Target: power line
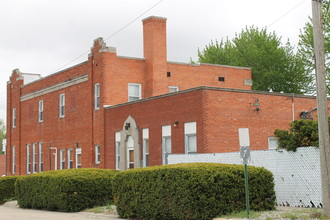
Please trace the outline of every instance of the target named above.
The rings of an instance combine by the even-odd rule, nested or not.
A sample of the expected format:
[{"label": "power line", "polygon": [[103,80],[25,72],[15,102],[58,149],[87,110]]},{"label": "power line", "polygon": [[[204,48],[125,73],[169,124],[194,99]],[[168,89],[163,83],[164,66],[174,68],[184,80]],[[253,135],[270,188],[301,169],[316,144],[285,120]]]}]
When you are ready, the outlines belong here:
[{"label": "power line", "polygon": [[[126,25],[105,39],[105,41],[106,41],[113,37],[119,33],[133,23],[144,15],[148,12],[154,8],[162,2],[165,0],[161,0],[149,8],[141,14]],[[85,52],[72,60],[61,67],[54,72],[57,72],[59,71],[76,60],[89,53],[89,50]]]},{"label": "power line", "polygon": [[298,7],[304,3],[304,2],[308,0],[304,0],[298,4],[285,13],[280,17],[269,25],[268,24],[267,28],[271,26],[276,23],[289,14],[293,11]]}]

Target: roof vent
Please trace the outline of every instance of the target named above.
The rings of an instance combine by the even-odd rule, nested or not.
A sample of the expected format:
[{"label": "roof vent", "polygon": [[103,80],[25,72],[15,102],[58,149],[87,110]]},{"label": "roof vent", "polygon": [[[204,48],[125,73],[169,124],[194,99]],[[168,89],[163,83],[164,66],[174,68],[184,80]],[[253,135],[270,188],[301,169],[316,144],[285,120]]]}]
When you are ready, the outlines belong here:
[{"label": "roof vent", "polygon": [[218,77],[218,81],[224,82],[225,81],[225,77]]}]

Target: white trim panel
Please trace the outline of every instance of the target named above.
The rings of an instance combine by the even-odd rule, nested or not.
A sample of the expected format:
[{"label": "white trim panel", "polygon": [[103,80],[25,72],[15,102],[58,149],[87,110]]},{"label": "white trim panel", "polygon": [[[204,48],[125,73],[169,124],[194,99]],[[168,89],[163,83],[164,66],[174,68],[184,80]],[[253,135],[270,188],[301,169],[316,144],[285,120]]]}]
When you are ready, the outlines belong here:
[{"label": "white trim panel", "polygon": [[66,88],[74,85],[79,84],[88,80],[88,74],[87,74],[80,76],[57,84],[56,84],[40,90],[26,94],[26,95],[21,96],[20,101],[21,99],[21,102],[25,101],[50,93]]}]

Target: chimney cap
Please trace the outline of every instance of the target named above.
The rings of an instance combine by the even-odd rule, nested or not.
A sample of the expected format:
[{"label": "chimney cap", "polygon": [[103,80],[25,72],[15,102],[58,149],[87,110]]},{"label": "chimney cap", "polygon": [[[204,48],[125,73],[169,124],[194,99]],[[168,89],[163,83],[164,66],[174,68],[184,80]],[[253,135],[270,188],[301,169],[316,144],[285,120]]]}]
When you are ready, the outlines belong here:
[{"label": "chimney cap", "polygon": [[144,22],[151,19],[165,20],[166,22],[167,18],[156,16],[150,16],[146,18],[141,21]]}]

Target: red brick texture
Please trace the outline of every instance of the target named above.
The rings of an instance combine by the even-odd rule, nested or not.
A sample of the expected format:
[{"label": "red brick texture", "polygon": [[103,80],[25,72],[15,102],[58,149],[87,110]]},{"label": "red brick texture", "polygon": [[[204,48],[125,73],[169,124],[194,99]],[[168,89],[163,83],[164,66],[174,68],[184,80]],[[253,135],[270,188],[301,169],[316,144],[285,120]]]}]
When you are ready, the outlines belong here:
[{"label": "red brick texture", "polygon": [[[166,19],[154,17],[143,20],[144,32],[144,58],[130,58],[117,56],[115,48],[107,47],[101,38],[95,40],[88,59],[82,63],[25,85],[24,76],[19,70],[14,70],[7,86],[7,158],[6,163],[7,175],[26,175],[27,166],[26,144],[43,143],[43,170],[55,169],[55,159],[57,158],[57,170],[60,166],[59,150],[65,150],[65,167],[68,163],[67,150],[72,148],[74,156],[76,147],[82,148],[82,167],[106,167],[105,161],[110,164],[113,159],[105,156],[105,133],[109,132],[105,130],[104,105],[115,105],[128,102],[128,83],[137,83],[142,85],[142,98],[168,93],[168,86],[177,86],[182,90],[202,85],[238,89],[251,90],[251,86],[243,84],[245,79],[251,79],[251,69],[214,65],[195,65],[167,62],[166,47]],[[176,120],[172,118],[172,113],[162,118],[168,118],[165,122],[170,124],[174,121],[198,120],[201,124],[202,112],[198,115],[192,114],[197,105],[202,106],[201,98],[184,95],[170,112],[174,111]],[[100,86],[100,109],[94,109],[94,87],[97,82]],[[65,93],[65,118],[59,117],[59,95]],[[44,122],[38,122],[38,104],[41,99],[44,103]],[[73,81],[82,76],[88,76],[82,82],[55,90],[49,90],[57,85],[68,85]],[[101,151],[101,164],[95,164],[95,145],[100,145]],[[174,110],[189,101],[194,104],[186,109],[181,116]],[[13,147],[16,146],[16,172],[13,174]],[[16,127],[14,128],[12,122],[13,116],[11,111],[16,108]],[[151,155],[152,163],[159,164],[159,158]],[[115,119],[116,126],[124,121]],[[184,128],[180,126],[175,129],[182,132]],[[219,77],[224,77],[225,81],[219,81]],[[149,109],[143,108],[145,113],[149,113]],[[21,99],[29,95],[30,99]],[[75,155],[73,161],[74,166],[76,162]],[[57,148],[57,156],[53,155]],[[179,148],[174,152],[181,152]],[[159,108],[155,106],[150,110]],[[205,132],[199,129],[199,133]]]},{"label": "red brick texture", "polygon": [[2,154],[0,154],[0,176],[2,176],[6,174],[5,165],[6,165],[5,161],[6,163],[6,155]]},{"label": "red brick texture", "polygon": [[[140,134],[140,140],[142,140],[142,128],[149,128],[149,151],[150,165],[160,165],[162,162],[161,152],[162,138],[162,126],[167,125],[172,125],[172,153],[177,154],[184,154],[184,123],[191,122],[196,122],[197,126],[197,149],[198,153],[215,153],[239,151],[239,147],[238,128],[249,128],[250,136],[251,150],[264,150],[268,149],[268,137],[273,137],[276,128],[285,129],[289,128],[289,123],[294,119],[299,119],[301,111],[310,110],[316,106],[316,101],[314,97],[304,96],[293,96],[289,94],[280,94],[239,90],[230,90],[214,88],[200,87],[190,91],[156,97],[150,99],[107,108],[105,111],[105,134],[106,158],[112,158],[106,161],[106,168],[115,169],[115,133],[121,130],[126,119],[129,115],[134,118],[139,128]],[[254,104],[258,98],[259,112]],[[173,126],[176,121],[180,122],[177,127]],[[140,142],[141,151],[142,153],[142,147]]]}]

